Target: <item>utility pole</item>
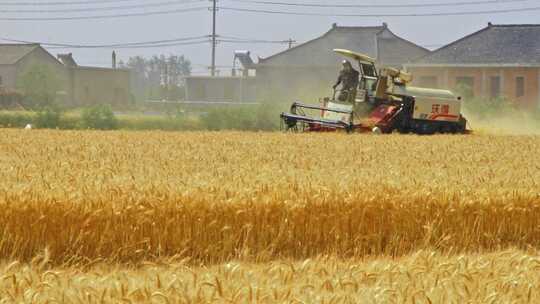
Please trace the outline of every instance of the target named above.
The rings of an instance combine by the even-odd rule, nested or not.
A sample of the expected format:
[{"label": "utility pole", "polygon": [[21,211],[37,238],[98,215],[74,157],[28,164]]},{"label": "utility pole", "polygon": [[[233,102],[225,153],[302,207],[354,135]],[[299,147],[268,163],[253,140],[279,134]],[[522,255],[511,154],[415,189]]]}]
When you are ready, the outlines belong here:
[{"label": "utility pole", "polygon": [[289,50],[291,47],[292,49],[293,43],[297,42],[291,38],[288,40],[288,46]]},{"label": "utility pole", "polygon": [[215,76],[216,72],[216,43],[217,45],[216,36],[216,24],[217,4],[217,0],[211,0],[213,3],[212,11],[213,15],[213,19],[212,44],[212,49],[211,70],[211,76]]}]

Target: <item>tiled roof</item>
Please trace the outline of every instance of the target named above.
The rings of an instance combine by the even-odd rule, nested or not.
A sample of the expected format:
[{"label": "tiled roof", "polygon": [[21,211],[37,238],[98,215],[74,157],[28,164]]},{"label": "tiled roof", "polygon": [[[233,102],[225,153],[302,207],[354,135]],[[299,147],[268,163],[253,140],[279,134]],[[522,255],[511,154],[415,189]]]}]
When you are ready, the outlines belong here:
[{"label": "tiled roof", "polygon": [[37,48],[39,48],[39,44],[0,44],[0,64],[4,65],[8,65],[17,63],[18,61]]},{"label": "tiled roof", "polygon": [[397,64],[399,65],[427,54],[429,51],[401,38],[390,32],[385,24],[381,26],[339,26],[335,25],[327,32],[322,36],[302,44],[269,57],[260,59],[258,63],[262,65],[291,66],[335,66],[339,64],[341,57],[331,52],[335,48],[348,49],[353,51],[362,53],[372,57],[380,59],[380,64],[387,64],[384,60],[388,60],[388,64]]},{"label": "tiled roof", "polygon": [[526,25],[528,24],[504,25],[495,25],[489,24],[486,28],[465,37],[439,49],[424,57],[414,62],[411,66],[420,65],[481,65],[540,65],[540,24]]}]

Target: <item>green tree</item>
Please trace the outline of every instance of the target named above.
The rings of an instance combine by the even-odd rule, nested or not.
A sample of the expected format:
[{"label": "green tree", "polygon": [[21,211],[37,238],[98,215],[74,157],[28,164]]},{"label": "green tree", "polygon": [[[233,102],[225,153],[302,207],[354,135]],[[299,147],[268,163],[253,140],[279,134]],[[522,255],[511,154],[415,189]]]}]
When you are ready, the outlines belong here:
[{"label": "green tree", "polygon": [[59,107],[55,105],[49,105],[41,108],[37,111],[36,116],[34,122],[37,128],[50,128],[48,129],[58,128],[63,114],[63,110]]},{"label": "green tree", "polygon": [[171,55],[167,56],[163,55],[155,55],[150,58],[146,58],[138,56],[129,58],[126,63],[121,63],[121,67],[130,68],[132,75],[132,85],[135,94],[138,100],[153,99],[159,99],[176,100],[183,99],[185,95],[185,91],[183,77],[191,74],[191,62],[183,56]]},{"label": "green tree", "polygon": [[60,81],[54,72],[47,65],[39,64],[34,64],[28,68],[21,74],[17,80],[17,87],[24,95],[24,105],[30,108],[39,109],[55,104],[56,99],[56,94],[60,87]]},{"label": "green tree", "polygon": [[109,105],[98,105],[90,107],[83,109],[81,115],[81,119],[82,127],[86,129],[103,130],[110,130],[117,129],[118,125],[118,121]]}]

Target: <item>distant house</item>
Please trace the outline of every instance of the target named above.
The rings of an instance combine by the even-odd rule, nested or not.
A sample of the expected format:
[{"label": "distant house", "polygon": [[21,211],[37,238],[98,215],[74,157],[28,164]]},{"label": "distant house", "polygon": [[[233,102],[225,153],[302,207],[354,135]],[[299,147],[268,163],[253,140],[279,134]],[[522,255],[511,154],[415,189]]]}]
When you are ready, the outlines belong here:
[{"label": "distant house", "polygon": [[341,66],[340,61],[345,58],[333,53],[333,49],[338,48],[348,49],[369,55],[377,60],[379,66],[403,67],[403,64],[427,55],[430,51],[392,33],[385,22],[382,26],[375,26],[365,27],[361,26],[347,27],[334,24],[330,30],[320,37],[266,58],[261,58],[256,66],[257,82],[257,95],[260,100],[283,101],[301,100],[313,102],[317,97],[328,96],[332,85],[335,81]]},{"label": "distant house", "polygon": [[[237,103],[252,102],[256,101],[256,79],[248,72],[254,68],[254,64],[249,51],[236,51],[234,55],[234,65],[239,62],[243,68],[237,70],[235,65],[233,68],[233,76],[188,76],[184,78],[186,89],[186,100],[194,102],[204,102]],[[238,76],[236,72],[240,72]]]},{"label": "distant house", "polygon": [[255,77],[249,77],[241,75],[239,76],[189,76],[185,78],[186,92],[186,100],[193,102],[205,102],[228,103],[254,102],[256,99]]},{"label": "distant house", "polygon": [[100,103],[106,103],[114,105],[123,105],[129,102],[130,90],[129,71],[124,69],[103,68],[79,66],[73,58],[72,54],[59,54],[57,59],[38,44],[0,44],[0,88],[10,90],[17,89],[17,80],[34,65],[45,65],[54,73],[60,84],[60,89],[57,93],[58,97],[65,103],[72,106],[90,105]]},{"label": "distant house", "polygon": [[540,107],[540,24],[532,25],[496,25],[489,23],[487,27],[449,44],[406,66],[413,74],[417,85],[433,87],[467,90],[469,94],[479,97],[493,98],[504,97],[526,108],[535,108]]},{"label": "distant house", "polygon": [[0,44],[0,87],[7,89],[15,89],[17,85],[17,81],[20,76],[33,65],[38,64],[42,64],[48,66],[63,83],[68,81],[67,71],[62,63],[40,46],[36,44]]}]

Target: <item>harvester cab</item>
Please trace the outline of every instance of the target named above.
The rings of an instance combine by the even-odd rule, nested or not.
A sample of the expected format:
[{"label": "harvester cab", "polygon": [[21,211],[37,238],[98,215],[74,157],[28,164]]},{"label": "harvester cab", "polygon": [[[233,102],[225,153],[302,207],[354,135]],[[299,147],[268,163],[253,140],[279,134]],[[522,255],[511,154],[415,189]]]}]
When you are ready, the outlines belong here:
[{"label": "harvester cab", "polygon": [[376,93],[377,86],[378,80],[378,75],[377,70],[375,64],[375,60],[369,56],[347,50],[341,49],[335,49],[334,52],[356,61],[358,65],[360,76],[360,80],[358,89],[359,91],[358,98],[356,102],[364,102],[369,101],[370,98],[374,98]]},{"label": "harvester cab", "polygon": [[333,51],[357,62],[360,76],[355,102],[340,101],[335,90],[333,96],[321,99],[321,105],[311,105],[300,102],[294,102],[291,107],[290,112],[281,114],[282,127],[286,130],[305,132],[324,132],[342,130],[349,132],[363,132],[390,133],[394,131],[405,133],[431,134],[436,133],[465,133],[467,120],[460,114],[461,106],[461,98],[454,96],[452,92],[445,90],[417,88],[409,85],[413,78],[411,74],[398,69],[387,67],[377,71],[375,59],[366,55],[343,49],[337,49]]}]

